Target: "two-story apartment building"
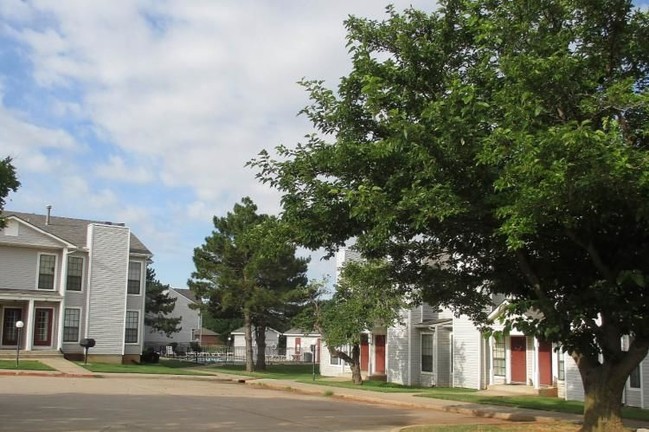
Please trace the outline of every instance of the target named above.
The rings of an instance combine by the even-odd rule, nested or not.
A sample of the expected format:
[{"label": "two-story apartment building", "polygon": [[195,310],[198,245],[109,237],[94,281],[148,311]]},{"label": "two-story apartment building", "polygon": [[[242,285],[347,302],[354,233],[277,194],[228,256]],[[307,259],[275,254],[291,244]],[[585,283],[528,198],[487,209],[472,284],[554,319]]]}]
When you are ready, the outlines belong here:
[{"label": "two-story apartment building", "polygon": [[[48,206],[48,215],[3,211],[6,227],[0,230],[0,315],[2,322],[0,329],[0,350],[15,349],[19,341],[21,349],[28,351],[46,350],[63,352],[67,357],[78,357],[84,352],[79,342],[84,338],[94,338],[97,344],[89,352],[89,358],[113,362],[128,362],[139,359],[142,351],[145,296],[146,266],[152,255],[145,245],[123,224],[51,216]],[[21,320],[25,326],[19,330],[15,324]]]}]

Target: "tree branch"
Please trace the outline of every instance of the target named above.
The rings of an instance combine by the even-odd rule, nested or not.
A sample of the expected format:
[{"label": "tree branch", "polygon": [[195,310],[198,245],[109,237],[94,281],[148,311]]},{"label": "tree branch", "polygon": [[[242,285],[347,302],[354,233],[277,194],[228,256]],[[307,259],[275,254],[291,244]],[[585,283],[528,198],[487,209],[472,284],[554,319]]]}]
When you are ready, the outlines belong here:
[{"label": "tree branch", "polygon": [[599,252],[592,241],[586,242],[582,241],[572,230],[566,228],[566,234],[568,238],[587,252],[591,260],[597,269],[602,275],[612,286],[616,286],[616,280],[611,270],[604,262]]}]

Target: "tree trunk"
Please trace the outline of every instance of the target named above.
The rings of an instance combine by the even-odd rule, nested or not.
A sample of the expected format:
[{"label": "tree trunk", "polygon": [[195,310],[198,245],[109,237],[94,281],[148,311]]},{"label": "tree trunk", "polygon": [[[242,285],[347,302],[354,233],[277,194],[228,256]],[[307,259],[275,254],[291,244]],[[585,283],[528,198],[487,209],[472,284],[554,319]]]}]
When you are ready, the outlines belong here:
[{"label": "tree trunk", "polygon": [[601,365],[594,366],[583,366],[579,368],[584,386],[584,422],[581,431],[586,432],[610,432],[625,431],[621,416],[622,399],[627,376],[622,374],[610,365]]},{"label": "tree trunk", "polygon": [[361,373],[360,360],[360,347],[358,343],[354,343],[352,347],[352,351],[351,356],[340,350],[330,349],[330,354],[334,355],[349,364],[352,374],[352,382],[358,385],[362,385],[363,381]]},{"label": "tree trunk", "polygon": [[354,344],[352,348],[352,357],[353,361],[351,365],[352,377],[353,384],[362,385],[363,381],[361,373],[360,356],[360,348],[359,344]]},{"label": "tree trunk", "polygon": [[246,357],[246,372],[254,372],[254,366],[253,357],[254,355],[252,343],[252,323],[250,310],[244,309],[243,316],[244,314],[244,324]]},{"label": "tree trunk", "polygon": [[265,323],[258,323],[255,327],[255,334],[257,349],[256,370],[266,370],[266,365],[265,361],[266,357],[266,342],[265,337],[266,327]]}]

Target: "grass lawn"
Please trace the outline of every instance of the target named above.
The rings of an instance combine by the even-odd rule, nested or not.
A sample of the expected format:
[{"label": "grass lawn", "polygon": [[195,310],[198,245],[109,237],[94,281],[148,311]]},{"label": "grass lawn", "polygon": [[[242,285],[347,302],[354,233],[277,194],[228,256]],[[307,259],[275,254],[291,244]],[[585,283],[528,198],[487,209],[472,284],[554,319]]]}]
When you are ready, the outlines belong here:
[{"label": "grass lawn", "polygon": [[[281,379],[298,381],[303,382],[311,382],[313,378],[313,365],[309,364],[277,364],[267,365],[266,371],[258,371],[250,373],[245,371],[245,365],[241,364],[233,364],[229,365],[207,366],[206,369],[216,372],[261,378]],[[320,378],[318,365],[315,365],[315,375],[317,381]]]},{"label": "grass lawn", "polygon": [[[464,389],[438,388],[429,389],[416,396],[461,401],[482,404],[486,404],[538,410],[579,414],[583,414],[583,403],[578,401],[569,401],[552,397],[530,396],[484,396],[479,394],[472,390]],[[622,418],[649,421],[649,410],[630,407],[622,407]]]},{"label": "grass lawn", "polygon": [[407,427],[401,430],[401,432],[502,432],[540,432],[544,431],[563,432],[575,432],[579,430],[579,426],[571,423],[558,423],[508,423],[497,425],[459,425],[417,426]]},{"label": "grass lawn", "polygon": [[[267,365],[267,371],[249,373],[245,372],[245,365],[237,364],[232,365],[207,366],[206,368],[213,371],[260,378],[283,379],[332,387],[381,392],[398,392],[416,393],[416,396],[483,404],[497,405],[538,410],[579,414],[583,414],[583,403],[576,401],[567,401],[559,398],[535,396],[485,396],[472,389],[454,388],[447,388],[411,387],[378,381],[365,381],[362,386],[353,385],[350,380],[343,380],[320,377],[316,364],[316,372],[315,381],[313,381],[312,370],[312,365],[308,364]],[[622,412],[623,418],[645,421],[649,421],[649,410],[627,407],[623,407]],[[483,429],[457,429],[457,431],[470,431]],[[520,429],[493,429],[494,431],[503,430],[511,430],[515,431]],[[565,431],[577,430],[569,428]],[[555,429],[561,432],[565,429]]]},{"label": "grass lawn", "polygon": [[178,375],[193,375],[206,376],[211,374],[199,371],[195,363],[184,362],[175,360],[161,360],[159,364],[130,364],[124,365],[120,364],[98,363],[89,363],[85,365],[81,362],[77,362],[77,364],[93,372],[102,373],[130,373],[153,374]]},{"label": "grass lawn", "polygon": [[54,371],[56,370],[37,360],[20,360],[17,368],[15,360],[0,360],[0,369],[13,370],[23,370],[46,371]]}]

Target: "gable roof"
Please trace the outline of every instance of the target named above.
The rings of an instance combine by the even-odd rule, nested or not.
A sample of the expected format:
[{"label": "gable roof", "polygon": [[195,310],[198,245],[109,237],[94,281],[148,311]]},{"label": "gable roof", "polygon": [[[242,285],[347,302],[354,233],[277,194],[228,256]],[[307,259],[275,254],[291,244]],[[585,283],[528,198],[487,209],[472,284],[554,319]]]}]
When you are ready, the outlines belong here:
[{"label": "gable roof", "polygon": [[175,288],[171,287],[171,289],[183,297],[190,301],[194,303],[198,303],[198,299],[196,297],[193,292],[192,293],[189,289],[185,289]]},{"label": "gable roof", "polygon": [[[30,213],[26,213],[4,210],[1,215],[6,218],[12,217],[12,216],[37,228],[43,231],[59,238],[80,248],[87,247],[87,228],[89,224],[100,224],[121,226],[125,225],[103,221],[95,221],[54,216],[50,216],[49,223],[45,223],[48,216]],[[139,254],[152,255],[151,251],[131,232],[130,235],[130,252]]]},{"label": "gable roof", "polygon": [[298,328],[292,328],[283,333],[286,336],[320,336],[320,333],[316,332],[305,331],[305,330]]},{"label": "gable roof", "polygon": [[[245,327],[241,327],[237,329],[232,331],[231,334],[238,334],[242,335],[245,334]],[[267,327],[266,329],[267,333],[268,331],[273,332],[279,335],[282,335],[282,333],[270,327]],[[254,326],[252,326],[253,332],[254,334]]]}]

